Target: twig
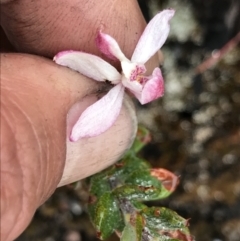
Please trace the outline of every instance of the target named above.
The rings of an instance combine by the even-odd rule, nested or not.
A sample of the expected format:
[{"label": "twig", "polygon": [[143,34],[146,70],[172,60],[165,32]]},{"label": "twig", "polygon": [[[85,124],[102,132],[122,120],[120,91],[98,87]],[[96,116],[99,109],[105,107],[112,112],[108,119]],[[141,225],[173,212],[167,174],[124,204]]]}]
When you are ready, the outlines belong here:
[{"label": "twig", "polygon": [[238,32],[238,34],[234,37],[225,45],[219,50],[213,51],[212,56],[207,59],[199,65],[197,66],[195,70],[196,74],[201,74],[205,71],[211,67],[223,58],[223,56],[231,50],[236,47],[236,46],[240,41],[240,32]]}]

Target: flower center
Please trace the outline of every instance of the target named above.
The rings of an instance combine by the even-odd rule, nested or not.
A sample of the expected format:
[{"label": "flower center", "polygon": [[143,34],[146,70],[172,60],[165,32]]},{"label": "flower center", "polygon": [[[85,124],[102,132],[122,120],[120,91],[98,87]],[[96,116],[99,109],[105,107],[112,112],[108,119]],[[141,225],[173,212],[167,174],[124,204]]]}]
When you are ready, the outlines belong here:
[{"label": "flower center", "polygon": [[144,65],[136,65],[135,69],[133,69],[130,75],[130,81],[136,81],[141,82],[141,79],[145,77],[141,74],[145,73],[146,70]]},{"label": "flower center", "polygon": [[132,82],[133,81],[135,81],[141,84],[145,83],[146,82],[148,78],[147,77],[143,75],[146,71],[146,69],[144,65],[140,64],[133,63],[129,61],[130,62],[124,61],[121,62],[123,73],[127,79],[128,79]]},{"label": "flower center", "polygon": [[148,77],[147,77],[143,75],[138,75],[135,81],[136,81],[143,85],[144,84],[148,81]]}]

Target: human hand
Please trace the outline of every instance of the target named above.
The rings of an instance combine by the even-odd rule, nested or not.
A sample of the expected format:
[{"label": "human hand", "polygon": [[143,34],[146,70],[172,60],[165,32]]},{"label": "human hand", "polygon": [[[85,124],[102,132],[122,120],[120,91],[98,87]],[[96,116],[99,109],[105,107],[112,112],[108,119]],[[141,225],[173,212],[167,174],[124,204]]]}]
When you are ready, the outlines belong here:
[{"label": "human hand", "polygon": [[[52,58],[57,52],[67,49],[82,50],[93,54],[100,55],[94,43],[95,33],[101,24],[105,26],[106,31],[118,40],[127,56],[131,56],[133,50],[144,28],[145,23],[135,0],[99,1],[74,0],[70,1],[60,0],[52,1],[44,0],[32,1],[28,0],[10,1],[2,0],[1,11],[1,25],[7,35],[7,39],[1,48],[9,47],[12,51],[24,53],[5,53],[1,55],[1,240],[13,240],[24,230],[29,223],[37,207],[43,203],[54,191],[57,187],[86,177],[105,168],[116,161],[131,144],[136,130],[136,117],[130,100],[126,97],[119,117],[115,124],[106,132],[94,138],[82,139],[76,143],[69,142],[67,137],[74,122],[84,110],[99,98],[99,91],[104,92],[105,85],[97,83],[69,69],[56,65],[50,60],[38,56]],[[156,58],[149,65],[157,65]]]}]

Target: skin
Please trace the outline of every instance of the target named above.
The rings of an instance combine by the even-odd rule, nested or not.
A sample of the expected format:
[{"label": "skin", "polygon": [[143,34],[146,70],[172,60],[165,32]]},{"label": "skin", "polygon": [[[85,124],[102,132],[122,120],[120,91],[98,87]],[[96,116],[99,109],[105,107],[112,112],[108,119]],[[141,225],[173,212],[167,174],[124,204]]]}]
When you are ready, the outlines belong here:
[{"label": "skin", "polygon": [[[95,34],[99,26],[103,27],[105,32],[116,38],[127,57],[130,57],[145,26],[144,20],[135,0],[104,0],[100,1],[92,0],[41,0],[35,1],[27,0],[5,1],[1,1],[1,25],[3,30],[1,34],[1,68],[1,225],[1,241],[9,241],[15,239],[26,228],[38,207],[45,202],[58,186],[64,185],[83,178],[103,169],[115,162],[131,144],[135,134],[137,122],[133,106],[130,98],[126,96],[121,112],[116,122],[108,131],[94,138],[83,139],[75,143],[68,142],[68,136],[72,126],[84,109],[96,101],[106,90],[107,86],[96,82],[81,75],[69,69],[55,64],[51,59],[59,51],[71,49],[80,50],[102,56],[96,47],[94,42]],[[157,57],[153,58],[148,64],[149,72],[158,64]],[[118,68],[118,63],[112,63]]]}]

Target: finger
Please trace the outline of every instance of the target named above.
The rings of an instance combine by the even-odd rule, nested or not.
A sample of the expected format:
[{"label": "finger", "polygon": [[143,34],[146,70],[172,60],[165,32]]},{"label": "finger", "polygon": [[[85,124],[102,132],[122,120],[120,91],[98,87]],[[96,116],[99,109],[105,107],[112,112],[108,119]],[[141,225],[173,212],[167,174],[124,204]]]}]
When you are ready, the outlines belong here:
[{"label": "finger", "polygon": [[131,143],[136,129],[136,123],[134,115],[129,104],[125,104],[117,121],[107,132],[95,138],[83,139],[77,143],[66,143],[66,132],[74,119],[88,106],[95,102],[98,97],[97,92],[103,87],[73,71],[55,64],[49,60],[30,55],[12,54],[2,54],[1,59],[1,183],[1,240],[12,240],[18,236],[29,223],[37,207],[49,197],[58,185],[62,185],[74,180],[80,179],[109,165],[117,159]]},{"label": "finger", "polygon": [[52,1],[41,0],[37,1],[23,0],[18,0],[2,5],[2,25],[12,43],[16,46],[18,50],[45,56],[51,57],[61,50],[68,49],[77,49],[87,51],[85,52],[99,53],[95,44],[95,39],[97,31],[102,26],[106,32],[113,35],[117,40],[121,42],[122,48],[128,53],[132,52],[139,37],[145,26],[145,23],[138,6],[136,0],[96,1],[77,0],[69,1],[62,0]]},{"label": "finger", "polygon": [[[42,0],[35,1],[27,0],[18,0],[2,5],[2,25],[9,39],[18,51],[40,55],[52,58],[59,51],[72,49],[79,50],[102,56],[95,44],[96,32],[101,28],[117,40],[126,56],[130,58],[137,43],[146,25],[136,0],[117,0],[113,1],[105,0],[100,1],[88,0],[71,0],[73,1],[57,0],[52,1]],[[149,68],[152,65],[150,72],[159,64],[156,55],[150,63]],[[112,63],[117,66],[117,62]]]}]

